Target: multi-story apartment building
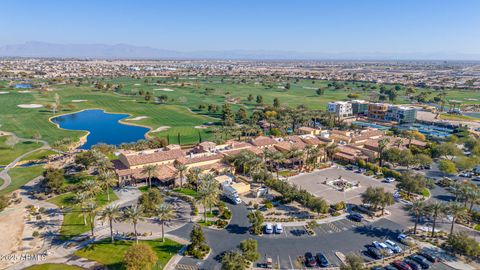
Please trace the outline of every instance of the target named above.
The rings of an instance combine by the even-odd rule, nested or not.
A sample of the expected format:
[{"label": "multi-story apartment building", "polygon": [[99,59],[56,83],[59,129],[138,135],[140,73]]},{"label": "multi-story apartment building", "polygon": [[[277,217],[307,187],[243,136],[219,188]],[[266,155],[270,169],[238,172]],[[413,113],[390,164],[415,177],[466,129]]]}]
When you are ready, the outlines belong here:
[{"label": "multi-story apartment building", "polygon": [[361,100],[353,100],[351,101],[352,107],[352,114],[355,115],[366,115],[368,114],[368,110],[369,104],[367,101]]},{"label": "multi-story apartment building", "polygon": [[389,105],[388,108],[385,118],[385,120],[391,121],[395,121],[401,124],[406,123],[414,123],[416,119],[416,109],[412,107],[407,106]]},{"label": "multi-story apartment building", "polygon": [[337,116],[337,117],[342,118],[348,117],[353,115],[352,110],[352,103],[348,102],[338,101],[334,102],[329,102],[327,108],[328,112],[333,113]]},{"label": "multi-story apartment building", "polygon": [[384,120],[385,120],[386,115],[388,110],[388,104],[382,103],[370,103],[368,106],[368,117],[373,119]]}]

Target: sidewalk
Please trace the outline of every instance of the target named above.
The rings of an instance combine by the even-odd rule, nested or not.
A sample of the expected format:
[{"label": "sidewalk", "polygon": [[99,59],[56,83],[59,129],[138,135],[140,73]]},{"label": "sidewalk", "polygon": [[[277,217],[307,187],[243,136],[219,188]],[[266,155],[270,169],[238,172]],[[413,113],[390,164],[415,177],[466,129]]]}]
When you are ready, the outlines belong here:
[{"label": "sidewalk", "polygon": [[441,258],[443,263],[453,268],[461,270],[473,270],[478,269],[479,265],[475,265],[475,266],[468,264],[460,260],[456,257],[450,255],[445,251],[440,248],[425,242],[418,242],[419,247],[424,250],[431,252],[440,258]]}]

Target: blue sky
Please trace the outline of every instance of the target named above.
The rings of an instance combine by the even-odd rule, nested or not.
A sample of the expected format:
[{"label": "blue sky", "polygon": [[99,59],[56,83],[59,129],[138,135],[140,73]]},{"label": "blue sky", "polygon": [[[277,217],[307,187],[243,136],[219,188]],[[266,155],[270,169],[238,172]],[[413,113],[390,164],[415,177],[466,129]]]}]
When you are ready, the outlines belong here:
[{"label": "blue sky", "polygon": [[480,1],[474,0],[292,0],[257,0],[219,1],[199,0],[195,1],[173,0],[168,1],[126,0],[2,0],[0,4],[2,11],[0,18],[0,45],[21,43],[29,41],[40,41],[56,43],[96,43],[113,44],[122,43],[183,51],[206,50],[291,50],[301,52],[321,52],[326,53],[359,52],[411,53],[450,52],[480,54]]}]

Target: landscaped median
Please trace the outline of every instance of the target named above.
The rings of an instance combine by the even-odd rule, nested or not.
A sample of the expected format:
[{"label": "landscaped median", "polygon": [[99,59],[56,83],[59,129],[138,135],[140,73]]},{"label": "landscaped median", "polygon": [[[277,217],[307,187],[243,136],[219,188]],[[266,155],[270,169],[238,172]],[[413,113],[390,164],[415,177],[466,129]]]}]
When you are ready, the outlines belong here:
[{"label": "landscaped median", "polygon": [[[109,238],[99,241],[75,252],[75,255],[84,258],[95,261],[105,266],[109,269],[125,269],[123,262],[125,254],[128,250],[135,242],[130,240],[118,240],[113,243],[112,244]],[[149,245],[153,250],[155,252],[158,259],[156,265],[161,270],[168,262],[182,247],[182,245],[172,240],[166,238],[164,243],[161,239],[142,241],[138,242]]]}]

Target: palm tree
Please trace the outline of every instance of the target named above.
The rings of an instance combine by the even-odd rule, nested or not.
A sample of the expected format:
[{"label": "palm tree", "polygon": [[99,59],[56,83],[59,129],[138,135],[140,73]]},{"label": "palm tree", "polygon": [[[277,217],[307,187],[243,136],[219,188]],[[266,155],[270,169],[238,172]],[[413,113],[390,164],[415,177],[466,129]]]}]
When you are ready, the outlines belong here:
[{"label": "palm tree", "polygon": [[186,173],[187,167],[187,166],[181,163],[175,163],[175,167],[178,172],[180,179],[180,187],[184,186],[183,185],[183,180],[185,171]]},{"label": "palm tree", "polygon": [[137,244],[138,244],[138,240],[137,227],[138,222],[144,220],[143,216],[143,209],[141,206],[135,205],[129,206],[131,207],[126,208],[123,214],[123,218],[127,221],[131,222],[133,224],[135,239]]},{"label": "palm tree", "polygon": [[187,175],[186,174],[187,181],[190,185],[194,186],[196,191],[198,191],[199,181],[201,172],[202,172],[201,168],[197,167],[192,167],[194,168],[189,169]]},{"label": "palm tree", "polygon": [[122,213],[118,205],[111,205],[107,207],[101,212],[100,218],[103,222],[108,221],[109,223],[111,238],[111,242],[114,243],[113,228],[113,222],[117,222],[122,216]]},{"label": "palm tree", "polygon": [[279,152],[274,152],[274,153],[271,158],[274,164],[274,169],[276,173],[277,179],[279,179],[279,168],[280,164],[284,162],[285,161],[285,157],[283,153]]},{"label": "palm tree", "polygon": [[147,185],[148,185],[150,189],[152,185],[150,184],[152,183],[151,181],[152,177],[156,176],[157,172],[157,166],[155,165],[148,165],[144,167],[141,172],[142,174],[146,174],[147,176]]},{"label": "palm tree", "polygon": [[450,237],[453,233],[454,225],[458,218],[462,218],[466,216],[467,214],[466,208],[462,205],[454,202],[455,203],[450,203],[447,208],[447,213],[451,216],[452,220],[450,232]]},{"label": "palm tree", "polygon": [[89,202],[86,207],[86,212],[87,210],[89,218],[91,233],[92,238],[94,235],[95,221],[95,217],[96,217],[98,213],[98,209],[99,209],[96,203],[94,202]]},{"label": "palm tree", "polygon": [[218,201],[219,189],[217,182],[214,180],[213,175],[209,174],[206,174],[202,179],[198,193],[199,199],[200,203],[201,202],[204,207],[204,219],[205,223],[207,222],[206,217],[207,207],[210,207],[210,212],[212,212],[212,205],[216,203]]},{"label": "palm tree", "polygon": [[421,217],[425,215],[426,210],[426,206],[424,202],[424,201],[417,200],[412,203],[412,204],[407,206],[407,210],[412,214],[414,215],[414,234],[416,234],[418,222],[419,222]]},{"label": "palm tree", "polygon": [[166,241],[165,240],[164,235],[164,226],[165,222],[167,222],[171,220],[175,217],[175,214],[171,206],[167,204],[163,203],[158,207],[156,211],[157,215],[158,218],[161,223],[162,229],[162,242]]},{"label": "palm tree", "polygon": [[325,147],[325,152],[327,159],[332,160],[334,155],[335,155],[336,152],[338,152],[338,149],[336,144],[332,144]]},{"label": "palm tree", "polygon": [[97,181],[93,180],[85,180],[87,181],[83,181],[82,184],[81,188],[84,190],[85,194],[88,198],[92,198],[96,196],[100,190],[100,188]]},{"label": "palm tree", "polygon": [[434,237],[435,235],[435,230],[437,218],[441,217],[445,212],[445,205],[442,203],[437,201],[433,201],[435,202],[430,203],[427,207],[432,216],[433,220],[432,226],[432,230],[431,237]]},{"label": "palm tree", "polygon": [[288,152],[286,155],[289,158],[294,160],[294,162],[300,160],[302,164],[301,165],[300,171],[302,171],[303,164],[304,152],[303,150],[292,147]]},{"label": "palm tree", "polygon": [[94,150],[93,152],[94,162],[98,172],[100,173],[104,172],[113,168],[113,165],[111,161],[102,153]]},{"label": "palm tree", "polygon": [[383,153],[388,144],[390,140],[388,137],[385,137],[381,139],[378,141],[379,162],[379,166],[382,167],[383,155]]},{"label": "palm tree", "polygon": [[109,191],[110,187],[117,183],[117,180],[114,173],[112,171],[109,170],[102,172],[100,175],[101,184],[105,187],[107,196],[107,201],[110,201],[110,196]]},{"label": "palm tree", "polygon": [[75,194],[74,200],[78,205],[79,203],[82,212],[84,225],[87,225],[87,222],[85,209],[89,198],[85,192],[80,192]]}]

